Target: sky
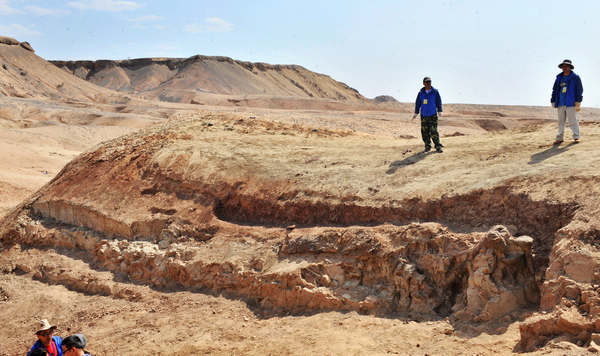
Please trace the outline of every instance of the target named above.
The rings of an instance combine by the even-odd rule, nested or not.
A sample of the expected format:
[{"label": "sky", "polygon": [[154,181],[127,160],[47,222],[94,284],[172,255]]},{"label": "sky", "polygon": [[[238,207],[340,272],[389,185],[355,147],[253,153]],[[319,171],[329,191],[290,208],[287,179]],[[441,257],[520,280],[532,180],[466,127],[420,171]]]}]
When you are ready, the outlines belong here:
[{"label": "sky", "polygon": [[430,76],[445,103],[524,105],[549,105],[552,84],[559,71],[557,65],[564,59],[571,59],[584,85],[583,106],[600,107],[600,25],[597,19],[600,13],[600,1],[508,0],[500,1],[444,0],[436,1],[382,0],[360,1],[356,0],[286,1],[171,0],[167,1],[137,0],[0,0],[0,34],[31,43],[37,54],[48,60],[124,59],[146,57],[187,57],[198,54],[226,56],[241,60],[277,64],[297,64],[346,83],[368,97],[390,95],[403,102],[413,102],[424,76]]}]

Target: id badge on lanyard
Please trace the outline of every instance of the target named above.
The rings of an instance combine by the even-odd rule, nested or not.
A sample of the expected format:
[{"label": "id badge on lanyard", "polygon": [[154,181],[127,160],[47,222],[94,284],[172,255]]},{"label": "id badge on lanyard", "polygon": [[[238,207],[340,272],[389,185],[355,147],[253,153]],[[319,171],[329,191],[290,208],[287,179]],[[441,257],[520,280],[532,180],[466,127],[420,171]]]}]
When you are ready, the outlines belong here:
[{"label": "id badge on lanyard", "polygon": [[423,102],[424,105],[427,105],[428,103],[428,99],[424,99]]}]

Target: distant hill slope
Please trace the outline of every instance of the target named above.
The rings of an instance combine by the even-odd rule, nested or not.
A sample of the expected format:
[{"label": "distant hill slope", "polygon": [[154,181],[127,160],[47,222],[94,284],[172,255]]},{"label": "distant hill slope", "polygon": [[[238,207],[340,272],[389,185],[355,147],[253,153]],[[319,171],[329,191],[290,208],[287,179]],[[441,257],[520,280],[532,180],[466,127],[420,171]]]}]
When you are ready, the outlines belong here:
[{"label": "distant hill slope", "polygon": [[216,94],[227,95],[256,95],[328,99],[343,101],[360,102],[367,100],[356,90],[323,74],[316,73],[297,65],[276,65],[238,61],[227,57],[212,57],[198,55],[188,58],[146,58],[126,60],[70,61],[50,61],[55,65],[93,83],[114,90],[139,92],[146,98],[167,101],[188,103],[203,96]]},{"label": "distant hill slope", "polygon": [[0,41],[0,95],[25,98],[50,98],[56,100],[70,99],[87,100],[103,100],[115,93],[76,77],[58,68],[35,54],[27,42],[20,42],[3,36]]}]

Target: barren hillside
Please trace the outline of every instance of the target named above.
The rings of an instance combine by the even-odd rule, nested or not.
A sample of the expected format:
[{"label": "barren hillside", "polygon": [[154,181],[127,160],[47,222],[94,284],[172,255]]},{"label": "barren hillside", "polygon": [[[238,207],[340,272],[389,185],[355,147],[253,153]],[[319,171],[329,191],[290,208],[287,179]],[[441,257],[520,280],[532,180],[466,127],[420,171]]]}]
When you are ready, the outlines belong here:
[{"label": "barren hillside", "polygon": [[127,60],[72,61],[52,61],[56,66],[63,68],[81,78],[104,87],[116,90],[139,93],[148,98],[176,102],[201,102],[206,99],[201,94],[249,95],[327,99],[352,102],[360,102],[366,100],[356,90],[325,75],[316,73],[296,65],[276,65],[238,61],[227,57],[210,57],[197,55],[189,58],[146,58]]},{"label": "barren hillside", "polygon": [[35,54],[30,47],[28,49],[18,44],[19,42],[0,41],[0,95],[23,98],[45,98],[56,100],[74,99],[79,100],[90,100],[102,102],[106,101],[113,97],[115,93],[85,81],[61,70]]}]

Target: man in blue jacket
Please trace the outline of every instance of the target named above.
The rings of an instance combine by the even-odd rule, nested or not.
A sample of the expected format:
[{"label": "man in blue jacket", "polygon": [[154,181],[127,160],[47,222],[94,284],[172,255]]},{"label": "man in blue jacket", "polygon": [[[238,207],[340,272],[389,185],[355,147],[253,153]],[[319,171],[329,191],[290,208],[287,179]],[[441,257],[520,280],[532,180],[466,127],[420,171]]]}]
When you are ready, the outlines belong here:
[{"label": "man in blue jacket", "polygon": [[570,128],[573,134],[574,143],[578,143],[580,139],[579,125],[575,113],[580,111],[580,107],[582,100],[583,87],[580,77],[572,71],[574,67],[571,60],[565,59],[558,67],[562,69],[562,73],[557,74],[553,87],[551,101],[552,107],[557,108],[558,116],[558,133],[556,137],[555,144],[559,144],[563,142],[565,125],[565,121],[568,120]]},{"label": "man in blue jacket", "polygon": [[431,84],[431,78],[425,77],[423,80],[424,87],[418,93],[415,104],[415,112],[412,119],[416,118],[420,110],[421,116],[421,132],[422,138],[425,144],[425,152],[431,151],[431,141],[433,141],[437,152],[442,153],[442,149],[443,145],[440,143],[438,130],[437,129],[438,116],[442,116],[442,101],[439,93]]}]

